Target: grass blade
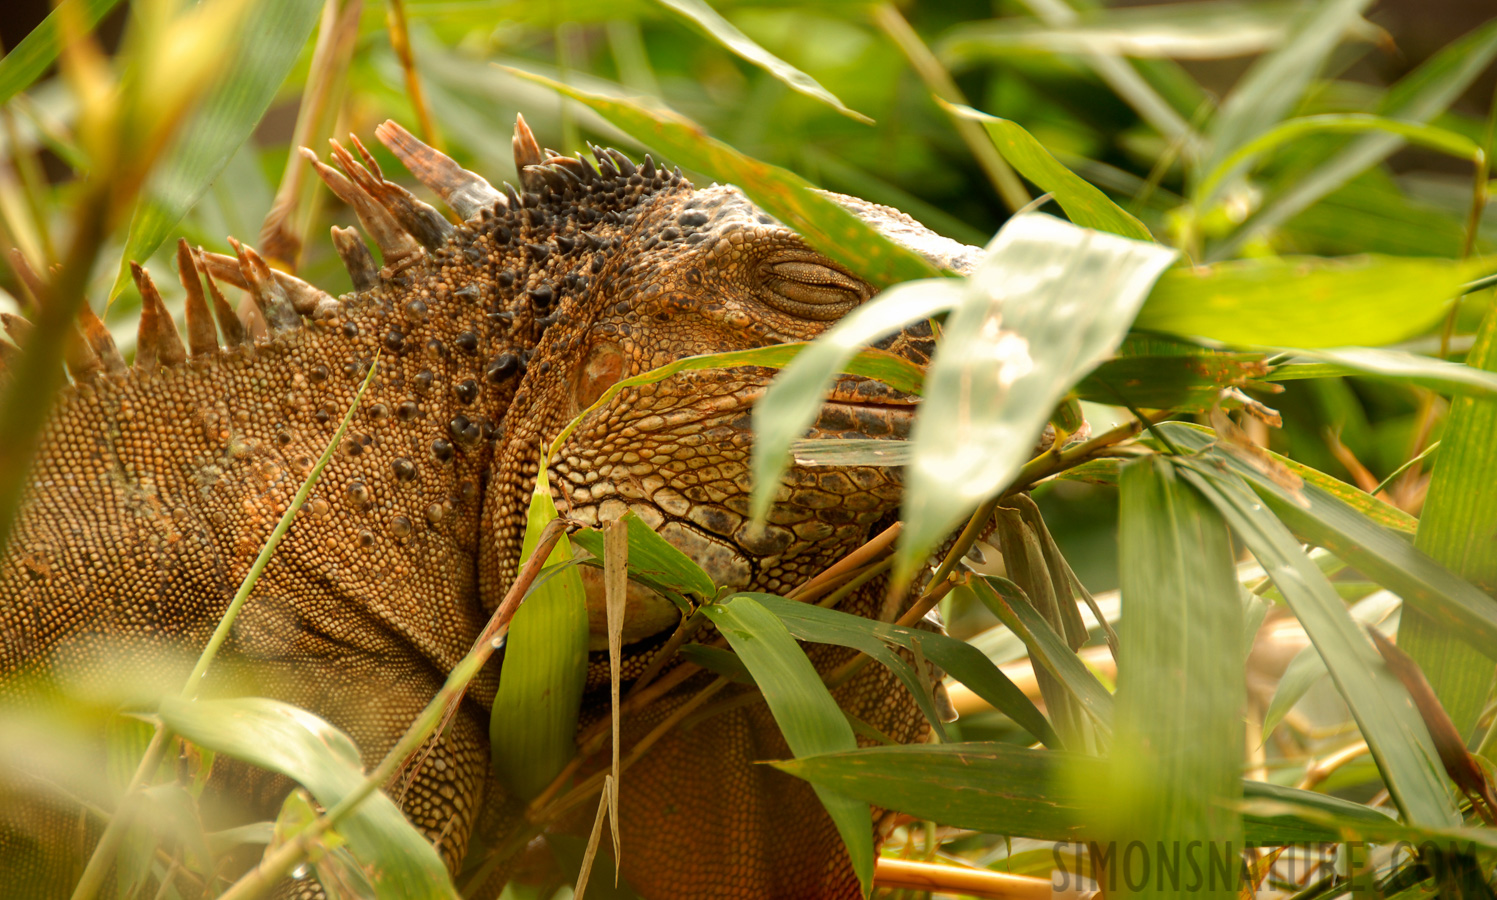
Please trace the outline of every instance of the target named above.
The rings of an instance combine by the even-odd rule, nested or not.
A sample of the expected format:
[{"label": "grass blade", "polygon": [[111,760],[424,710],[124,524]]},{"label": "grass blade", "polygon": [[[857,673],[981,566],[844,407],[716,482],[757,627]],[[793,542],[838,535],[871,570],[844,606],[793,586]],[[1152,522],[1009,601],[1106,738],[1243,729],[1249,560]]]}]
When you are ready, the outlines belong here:
[{"label": "grass blade", "polygon": [[1492,270],[1493,262],[1368,256],[1337,259],[1280,258],[1245,260],[1170,271],[1158,281],[1133,326],[1188,337],[1203,337],[1233,345],[1315,347],[1374,346],[1396,342],[1429,328],[1444,314],[1450,300],[1461,293],[1464,284]]},{"label": "grass blade", "polygon": [[[1243,620],[1233,548],[1222,517],[1160,457],[1146,457],[1123,467],[1120,482],[1119,557],[1124,627],[1121,632],[1111,781],[1122,794],[1109,802],[1106,813],[1116,836],[1163,848],[1173,842],[1204,841],[1224,850],[1241,841],[1241,821],[1234,811],[1240,800],[1244,731],[1240,711],[1247,698],[1241,656]],[[1211,884],[1199,895],[1236,896],[1226,885]]]},{"label": "grass blade", "polygon": [[810,183],[792,172],[749,158],[729,146],[707,136],[701,126],[670,110],[646,107],[630,101],[587,92],[523,70],[501,67],[507,73],[544,85],[590,107],[636,138],[666,154],[675,162],[704,173],[723,182],[738,185],[758,206],[797,232],[819,250],[844,263],[874,285],[883,286],[937,274],[930,262],[886,237],[828,197],[814,190]]},{"label": "grass blade", "polygon": [[128,262],[148,258],[218,177],[240,146],[249,138],[297,60],[319,16],[322,4],[313,0],[266,0],[253,5],[238,35],[235,56],[177,138],[175,144],[151,178],[134,213],[111,297],[117,296],[129,280]]},{"label": "grass blade", "polygon": [[[361,786],[365,776],[358,750],[348,736],[309,712],[266,698],[191,701],[170,697],[163,700],[158,714],[169,729],[194,743],[305,784],[321,805],[330,809]],[[367,797],[338,827],[363,867],[367,869],[379,898],[440,898],[454,900],[458,895],[438,854],[382,790]]]},{"label": "grass blade", "polygon": [[[724,602],[706,605],[702,612],[717,627],[752,674],[790,748],[796,757],[855,749],[856,742],[852,729],[811,663],[782,622],[753,597],[738,594]],[[817,785],[815,791],[841,834],[865,896],[871,889],[873,866],[870,814],[866,804]]]},{"label": "grass blade", "polygon": [[1123,338],[1150,288],[1175,257],[1174,250],[1074,226],[1046,215],[1030,214],[1009,219],[966,284],[966,295],[947,321],[945,336],[928,371],[925,398],[912,430],[915,458],[907,470],[895,580],[908,577],[926,554],[984,499],[1007,485],[1029,454],[1056,404],[1082,376],[1112,354]]},{"label": "grass blade", "polygon": [[[1415,539],[1415,547],[1488,593],[1486,609],[1497,616],[1497,601],[1490,598],[1497,590],[1497,550],[1491,537],[1497,533],[1497,493],[1491,489],[1497,478],[1497,405],[1490,398],[1462,397],[1452,402]],[[1463,738],[1469,739],[1486,700],[1492,679],[1492,663],[1462,636],[1466,630],[1433,620],[1417,607],[1400,622],[1399,647],[1417,662]],[[1467,362],[1488,372],[1497,370],[1497,314],[1489,310]]]},{"label": "grass blade", "polygon": [[872,119],[846,106],[841,100],[810,76],[774,55],[744,34],[703,0],[657,0],[663,5],[698,25],[720,44],[743,59],[761,68],[793,90],[823,102],[845,116],[866,124],[874,124]]},{"label": "grass blade", "polygon": [[[717,588],[710,578],[696,563],[654,531],[631,511],[619,519],[627,530],[627,568],[630,577],[655,589],[685,595],[693,595],[703,602],[712,600],[716,596]],[[596,530],[583,530],[572,536],[572,541],[600,560],[606,559],[606,540],[603,532]]]},{"label": "grass blade", "polygon": [[954,114],[980,122],[996,147],[1006,160],[1025,177],[1045,191],[1052,194],[1074,224],[1145,242],[1154,241],[1153,236],[1142,222],[1112,202],[1104,193],[1069,170],[1029,133],[1015,122],[986,114],[970,107],[945,104]]},{"label": "grass blade", "polygon": [[90,32],[106,14],[118,4],[120,0],[63,0],[53,11],[0,60],[0,106],[6,103],[15,95],[31,86],[56,60],[61,49],[62,39],[60,20],[67,15],[80,15],[79,26]]},{"label": "grass blade", "polygon": [[1388,670],[1331,585],[1280,521],[1269,512],[1241,479],[1203,463],[1181,461],[1180,475],[1212,502],[1272,578],[1326,662],[1334,683],[1353,715],[1393,799],[1408,823],[1439,828],[1462,824],[1437,753],[1402,684]]},{"label": "grass blade", "polygon": [[[547,558],[547,565],[564,567],[535,588],[516,613],[510,625],[504,662],[490,720],[490,740],[495,772],[523,799],[530,800],[543,791],[576,753],[575,733],[586,673],[589,631],[585,595],[579,572],[569,562],[573,556],[566,538],[562,536]],[[532,554],[544,526],[558,516],[546,477],[546,468],[542,467],[532,496],[521,558],[523,564]]]}]

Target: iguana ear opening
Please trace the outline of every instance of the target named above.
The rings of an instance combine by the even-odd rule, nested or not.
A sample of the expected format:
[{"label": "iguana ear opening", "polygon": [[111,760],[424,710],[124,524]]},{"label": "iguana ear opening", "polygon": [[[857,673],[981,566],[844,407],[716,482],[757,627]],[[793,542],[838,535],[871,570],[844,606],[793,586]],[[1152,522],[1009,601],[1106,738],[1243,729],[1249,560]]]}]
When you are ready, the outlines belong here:
[{"label": "iguana ear opening", "polygon": [[574,400],[579,411],[587,409],[609,388],[623,377],[626,363],[623,351],[615,342],[605,342],[592,348],[576,375],[574,387]]}]

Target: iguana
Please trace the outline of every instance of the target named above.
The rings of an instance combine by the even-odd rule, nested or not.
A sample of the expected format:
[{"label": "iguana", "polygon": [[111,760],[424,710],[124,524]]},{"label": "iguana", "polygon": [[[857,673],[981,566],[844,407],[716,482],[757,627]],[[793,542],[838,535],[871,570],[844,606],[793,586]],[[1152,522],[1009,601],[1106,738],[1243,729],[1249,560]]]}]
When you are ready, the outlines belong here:
[{"label": "iguana", "polygon": [[[512,138],[520,186],[497,189],[388,121],[375,134],[461,220],[458,225],[383,175],[364,145],[332,146],[338,171],[304,150],[324,182],[352,209],[380,252],[379,263],[353,228],[331,231],[356,291],[339,299],[269,266],[252,248],[235,243],[234,258],[178,246],[186,297],[185,346],[149,274],[133,267],[143,300],[135,359],[128,367],[98,317],[85,307],[68,361],[74,380],[55,405],[0,572],[0,700],[43,702],[47,691],[89,696],[130,675],[179,685],[276,521],[332,434],[377,353],[379,368],[343,443],[253,592],[205,686],[208,693],[268,695],[307,708],[352,735],[368,763],[384,755],[467,650],[515,576],[541,445],[617,380],[686,356],[811,339],[875,292],[854,273],[818,253],[728,185],[696,189],[679,173],[593,147],[596,163],[542,151],[521,117]],[[746,368],[693,372],[624,392],[584,422],[550,466],[550,484],[565,516],[597,524],[632,510],[727,587],[784,593],[858,546],[898,511],[898,470],[877,467],[791,468],[764,530],[749,523],[749,411],[773,372]],[[763,704],[729,711],[664,739],[622,779],[623,873],[645,897],[849,897],[858,893],[842,844],[808,786],[753,761],[789,755]],[[462,864],[475,824],[499,833],[521,813],[489,774],[487,715],[499,673],[484,672],[401,803],[454,870]],[[0,800],[0,894],[19,884],[27,896],[67,896],[99,821],[18,777]],[[842,381],[815,427],[820,436],[902,437],[910,424],[912,399],[868,380]],[[840,703],[898,740],[919,740],[926,726],[896,683],[874,666],[836,691]],[[217,761],[209,789],[253,818],[272,818],[289,784],[226,759]],[[972,249],[932,234],[898,212],[844,197],[846,206],[938,263],[963,268]],[[625,615],[634,658],[645,658],[678,619],[673,606],[638,595]],[[930,329],[912,328],[886,345],[918,362],[932,351]],[[672,696],[626,722],[626,745],[642,735],[680,700]],[[235,315],[218,282],[247,290],[258,314],[249,325]],[[843,606],[870,615],[883,599],[870,587]],[[604,691],[588,699],[594,718],[608,710]],[[822,647],[813,658],[825,668],[842,656]]]}]

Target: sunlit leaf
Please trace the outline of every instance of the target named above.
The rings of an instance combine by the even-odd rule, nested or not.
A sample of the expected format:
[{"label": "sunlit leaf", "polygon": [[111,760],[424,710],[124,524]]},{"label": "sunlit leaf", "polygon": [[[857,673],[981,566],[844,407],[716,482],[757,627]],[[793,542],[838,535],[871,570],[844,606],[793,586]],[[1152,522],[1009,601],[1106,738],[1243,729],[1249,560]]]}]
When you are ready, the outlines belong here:
[{"label": "sunlit leaf", "polygon": [[[585,594],[579,571],[569,564],[573,557],[566,537],[562,536],[547,559],[547,567],[565,566],[550,578],[535,585],[509,626],[504,662],[490,720],[490,739],[495,773],[522,798],[529,799],[540,793],[576,753],[575,732],[586,676],[589,633]],[[557,516],[543,466],[532,496],[521,557],[522,563],[533,553],[543,527]]]},{"label": "sunlit leaf", "polygon": [[990,115],[968,107],[947,105],[957,114],[980,122],[1004,158],[1025,177],[1043,190],[1052,194],[1074,224],[1116,234],[1139,241],[1152,241],[1153,237],[1145,225],[1113,202],[1101,191],[1067,169],[1038,141],[1017,123]]},{"label": "sunlit leaf", "polygon": [[[628,570],[630,578],[653,587],[683,595],[693,595],[700,601],[713,600],[717,588],[705,571],[687,556],[659,535],[630,510],[620,520],[626,523],[628,542]],[[604,559],[604,541],[602,531],[584,530],[572,535],[572,542],[586,550],[598,559]]]},{"label": "sunlit leaf", "polygon": [[0,59],[0,104],[6,103],[19,92],[25,90],[41,77],[56,59],[61,49],[61,21],[69,14],[79,16],[78,25],[87,30],[92,30],[105,15],[118,4],[119,0],[64,0]]},{"label": "sunlit leaf", "polygon": [[[796,757],[855,749],[856,742],[852,729],[814,667],[779,618],[765,609],[754,597],[737,594],[720,603],[706,605],[702,611],[718,629],[751,672],[792,752]],[[866,897],[871,887],[874,866],[870,812],[865,803],[817,785],[815,790],[842,837]]]},{"label": "sunlit leaf", "polygon": [[1340,259],[1294,258],[1255,259],[1173,270],[1161,277],[1138,315],[1134,327],[1189,337],[1203,337],[1229,344],[1252,346],[1332,347],[1388,344],[1421,332],[1437,321],[1464,284],[1494,268],[1492,262],[1365,256]]},{"label": "sunlit leaf", "polygon": [[774,55],[744,34],[703,0],[657,0],[697,24],[722,45],[740,57],[758,66],[792,89],[825,103],[848,117],[866,124],[873,124],[873,120],[862,114],[850,109],[838,98],[810,76]]},{"label": "sunlit leaf", "polygon": [[[324,807],[332,807],[364,782],[360,753],[348,736],[313,714],[278,701],[261,698],[189,701],[167,696],[158,711],[167,728],[194,743],[289,778],[304,785]],[[440,898],[456,900],[457,896],[441,858],[383,791],[376,791],[355,808],[338,827],[353,853],[371,877],[379,898]]]},{"label": "sunlit leaf", "polygon": [[1277,348],[1281,352],[1308,359],[1321,360],[1330,366],[1320,377],[1333,377],[1347,374],[1378,378],[1417,385],[1441,392],[1490,400],[1497,396],[1497,374],[1466,364],[1395,350],[1360,347],[1342,347],[1320,350],[1307,350],[1291,348]]},{"label": "sunlit leaf", "polygon": [[907,471],[896,573],[906,575],[980,501],[1008,484],[1032,450],[1051,411],[1075,382],[1109,356],[1121,341],[1150,288],[1175,257],[1174,250],[1071,225],[1048,215],[1028,214],[1011,219],[992,242],[944,327],[944,338],[929,369],[924,399],[911,435],[916,455]]},{"label": "sunlit leaf", "polygon": [[253,4],[230,50],[234,55],[215,86],[207,94],[148,183],[133,216],[111,298],[119,293],[129,280],[128,262],[147,259],[207,190],[258,125],[296,61],[318,19],[323,4],[312,0],[267,0]]},{"label": "sunlit leaf", "polygon": [[513,74],[547,86],[594,109],[635,138],[669,156],[673,161],[739,187],[761,208],[791,228],[819,250],[845,264],[864,279],[879,286],[935,275],[931,263],[886,237],[828,197],[813,190],[811,185],[798,175],[748,157],[707,135],[699,125],[676,113],[581,90],[522,70],[505,68]]}]

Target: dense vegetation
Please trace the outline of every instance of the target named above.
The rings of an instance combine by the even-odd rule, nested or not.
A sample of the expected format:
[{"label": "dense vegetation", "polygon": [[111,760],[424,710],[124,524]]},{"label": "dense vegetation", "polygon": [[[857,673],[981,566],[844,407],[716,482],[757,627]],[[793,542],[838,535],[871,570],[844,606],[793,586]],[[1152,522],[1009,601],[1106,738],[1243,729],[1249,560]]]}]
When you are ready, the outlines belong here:
[{"label": "dense vegetation", "polygon": [[[395,117],[492,181],[514,180],[508,125],[522,111],[544,144],[574,153],[591,140],[678,163],[696,182],[727,181],[886,291],[796,358],[756,412],[758,486],[768,489],[789,460],[904,465],[909,489],[902,526],[845,570],[794,593],[808,601],[882,574],[920,589],[908,625],[939,603],[960,642],[761,595],[728,596],[641,527],[626,531],[633,568],[727,637],[739,660],[691,659],[758,683],[799,758],[780,767],[819,786],[865,884],[1002,898],[1094,875],[1122,894],[1237,896],[1240,876],[1282,896],[1491,896],[1497,855],[1493,665],[1497,650],[1497,312],[1493,306],[1497,222],[1487,208],[1494,121],[1452,106],[1497,57],[1497,19],[1460,38],[1389,86],[1338,75],[1391,38],[1366,20],[1367,0],[1226,0],[1113,10],[1059,0],[925,5],[650,2],[345,1],[135,0],[118,51],[106,54],[89,32],[118,0],[70,0],[0,63],[6,166],[0,177],[0,237],[43,272],[61,263],[0,402],[0,542],[18,499],[73,310],[88,296],[128,347],[140,304],[121,261],[148,258],[162,272],[175,234],[221,251],[226,233],[252,237],[284,267],[336,294],[350,287],[323,233],[344,220],[293,151]],[[193,785],[165,793],[120,851],[125,893],[163,877],[162,896],[193,896],[187,881],[238,896],[265,883],[213,884],[214,859],[235,841],[264,843],[281,872],[307,863],[350,896],[455,895],[389,802],[361,801],[389,770],[361,777],[332,733],[286,734],[280,754],[258,732],[220,727],[256,713],[253,702],[163,700],[157,730],[286,767],[330,813],[295,793],[276,826],[204,837],[190,813]],[[839,711],[791,638],[853,645],[897,670],[931,713],[938,744],[887,748]],[[925,397],[913,439],[900,447],[799,442],[827,379],[842,370],[874,375]],[[970,278],[947,278],[843,215],[810,184],[898,207],[942,234],[986,249]],[[495,753],[508,778],[592,802],[601,784],[565,782],[576,713],[501,693],[499,714],[557,723]],[[858,349],[919,318],[934,318],[943,337],[928,372]],[[882,854],[934,865],[874,867],[866,804],[901,813]],[[942,724],[918,655],[944,667],[961,720]],[[1241,75],[1207,88],[1180,61],[1242,59]],[[568,601],[568,580],[552,577],[520,609],[538,618]],[[121,792],[149,734],[123,729]],[[411,750],[438,723],[444,694],[400,749]],[[1047,421],[1061,439],[1052,451],[1025,458]],[[604,535],[580,533],[571,541],[605,558]],[[543,877],[515,897],[571,890]],[[556,511],[537,498],[534,541]],[[568,657],[544,640],[533,666]]]}]

